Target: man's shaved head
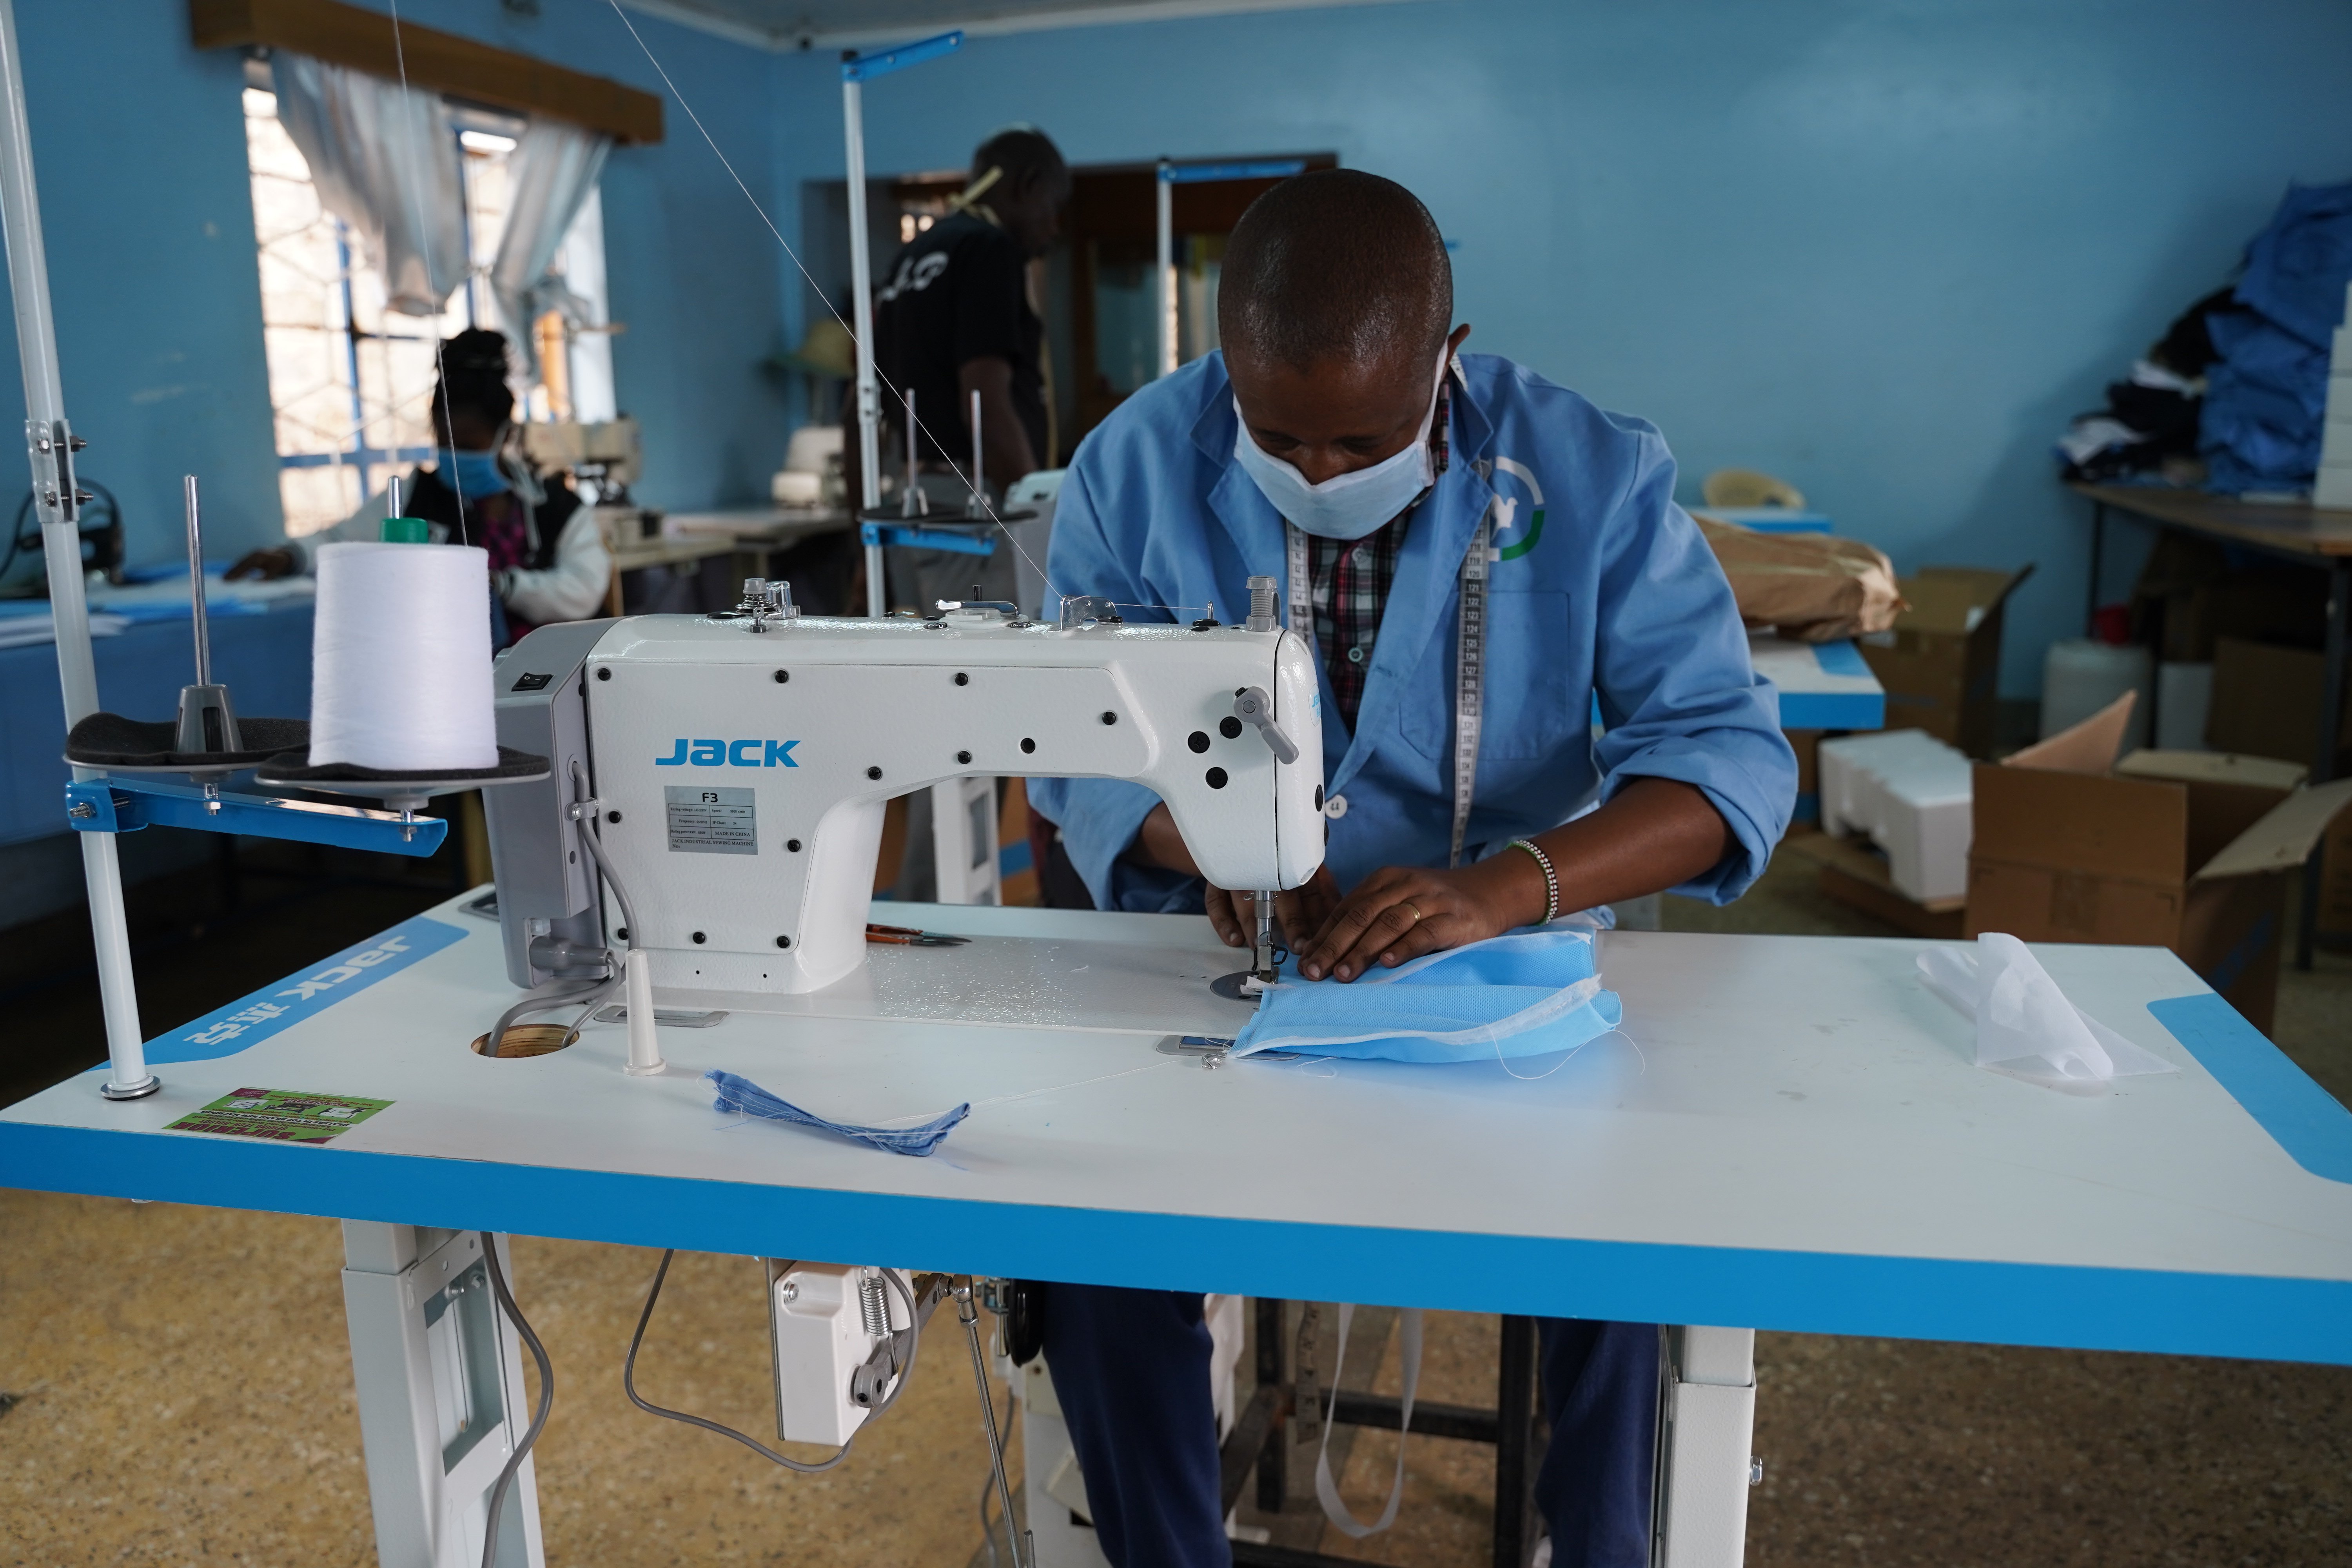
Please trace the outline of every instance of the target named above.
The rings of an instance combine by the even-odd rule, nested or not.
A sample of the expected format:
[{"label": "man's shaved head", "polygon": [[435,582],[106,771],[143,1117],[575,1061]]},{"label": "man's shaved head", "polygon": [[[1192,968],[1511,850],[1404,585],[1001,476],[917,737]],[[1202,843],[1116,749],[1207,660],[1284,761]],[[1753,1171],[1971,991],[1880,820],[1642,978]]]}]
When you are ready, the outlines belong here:
[{"label": "man's shaved head", "polygon": [[1364,172],[1328,168],[1298,174],[1268,190],[1248,207],[1227,242],[1219,286],[1219,332],[1228,357],[1301,371],[1329,363],[1370,365],[1402,355],[1433,366],[1452,323],[1453,290],[1450,262],[1440,232],[1423,205],[1400,184]]}]

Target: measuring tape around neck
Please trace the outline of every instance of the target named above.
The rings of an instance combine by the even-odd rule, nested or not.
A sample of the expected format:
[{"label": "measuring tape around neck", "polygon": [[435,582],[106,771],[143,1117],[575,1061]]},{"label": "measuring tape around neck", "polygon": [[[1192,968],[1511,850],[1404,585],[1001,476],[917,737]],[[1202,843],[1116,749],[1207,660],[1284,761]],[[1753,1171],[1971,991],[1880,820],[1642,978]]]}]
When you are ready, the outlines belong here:
[{"label": "measuring tape around neck", "polygon": [[[1486,585],[1492,556],[1492,507],[1482,512],[1459,571],[1453,770],[1453,806],[1448,866],[1460,867],[1475,784],[1483,712],[1483,661],[1486,627]],[[1288,627],[1306,642],[1320,667],[1321,657],[1315,632],[1311,554],[1307,533],[1286,521],[1287,556],[1286,602]]]}]

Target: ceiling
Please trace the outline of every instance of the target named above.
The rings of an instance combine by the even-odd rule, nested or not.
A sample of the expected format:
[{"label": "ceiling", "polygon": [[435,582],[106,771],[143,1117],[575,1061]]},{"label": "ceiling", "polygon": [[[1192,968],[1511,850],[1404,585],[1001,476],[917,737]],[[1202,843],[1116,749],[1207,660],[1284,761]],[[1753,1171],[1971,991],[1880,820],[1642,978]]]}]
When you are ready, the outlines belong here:
[{"label": "ceiling", "polygon": [[778,50],[849,47],[911,39],[954,28],[978,35],[1273,10],[1309,8],[1390,0],[622,0],[630,8],[740,41]]}]

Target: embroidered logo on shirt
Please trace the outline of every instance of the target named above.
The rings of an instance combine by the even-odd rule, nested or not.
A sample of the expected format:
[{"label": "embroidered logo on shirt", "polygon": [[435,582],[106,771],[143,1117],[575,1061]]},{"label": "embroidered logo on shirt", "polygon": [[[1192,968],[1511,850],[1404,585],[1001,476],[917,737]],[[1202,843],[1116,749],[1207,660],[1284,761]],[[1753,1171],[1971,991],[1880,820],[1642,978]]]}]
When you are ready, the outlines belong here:
[{"label": "embroidered logo on shirt", "polygon": [[1545,498],[1533,472],[1524,465],[1506,456],[1492,459],[1496,476],[1509,475],[1526,488],[1528,514],[1523,532],[1517,532],[1521,499],[1505,495],[1500,482],[1496,483],[1495,535],[1497,562],[1510,562],[1529,553],[1538,543],[1544,528]]}]

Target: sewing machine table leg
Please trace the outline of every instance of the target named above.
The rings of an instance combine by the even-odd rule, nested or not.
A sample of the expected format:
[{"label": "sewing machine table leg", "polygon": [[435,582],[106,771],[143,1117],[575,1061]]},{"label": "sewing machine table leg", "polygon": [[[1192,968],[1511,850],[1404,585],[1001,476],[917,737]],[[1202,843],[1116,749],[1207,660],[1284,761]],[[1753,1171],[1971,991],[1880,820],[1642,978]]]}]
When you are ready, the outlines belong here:
[{"label": "sewing machine table leg", "polygon": [[[385,1568],[476,1568],[482,1563],[488,1491],[530,1419],[517,1338],[492,1298],[478,1233],[345,1220],[344,1297],[379,1563]],[[496,1568],[544,1568],[532,1463],[527,1459],[518,1471],[502,1510]],[[499,1237],[501,1267],[513,1279],[505,1237]]]},{"label": "sewing machine table leg", "polygon": [[1694,1327],[1667,1329],[1654,1486],[1653,1560],[1658,1568],[1738,1568],[1743,1560],[1746,1515],[1754,1467],[1751,1450],[1755,1394],[1752,1330]]}]

